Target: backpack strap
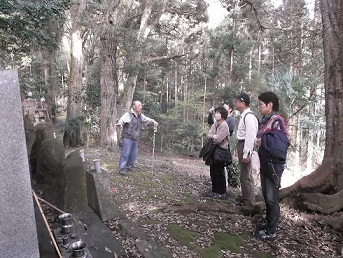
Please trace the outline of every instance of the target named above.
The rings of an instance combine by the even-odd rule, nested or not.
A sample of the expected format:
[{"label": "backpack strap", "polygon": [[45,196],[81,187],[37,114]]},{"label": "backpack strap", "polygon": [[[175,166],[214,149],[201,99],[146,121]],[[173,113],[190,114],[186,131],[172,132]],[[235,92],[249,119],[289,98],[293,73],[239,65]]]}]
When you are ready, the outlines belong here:
[{"label": "backpack strap", "polygon": [[256,118],[259,123],[259,121],[257,117],[254,112],[250,111],[246,113],[243,119],[243,122],[245,126],[245,119],[248,114],[253,114]]},{"label": "backpack strap", "polygon": [[272,124],[271,129],[273,129],[275,121],[276,122],[278,122],[281,130],[282,132],[286,133],[284,127],[283,122],[280,115],[275,115],[276,119],[274,120]]}]

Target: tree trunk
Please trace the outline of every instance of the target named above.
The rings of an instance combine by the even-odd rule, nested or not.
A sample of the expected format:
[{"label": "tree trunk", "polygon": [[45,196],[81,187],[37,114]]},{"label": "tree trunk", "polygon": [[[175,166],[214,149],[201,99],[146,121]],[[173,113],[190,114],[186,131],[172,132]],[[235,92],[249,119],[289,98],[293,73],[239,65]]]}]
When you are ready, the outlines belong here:
[{"label": "tree trunk", "polygon": [[56,60],[56,51],[53,49],[49,49],[44,51],[43,50],[43,54],[44,62],[43,60],[44,79],[47,91],[46,94],[46,102],[47,106],[49,109],[49,120],[53,122],[54,122],[55,114],[55,109],[56,107],[55,100],[57,93],[57,81]]},{"label": "tree trunk", "polygon": [[116,73],[116,53],[117,45],[116,40],[110,33],[102,36],[100,48],[101,50],[100,55],[101,59],[100,64],[100,73],[101,95],[101,103],[100,126],[100,147],[106,147],[113,151],[117,149],[117,138],[116,125],[117,112],[116,108],[117,102],[116,98],[118,89],[118,85]]},{"label": "tree trunk", "polygon": [[105,21],[103,25],[103,34],[99,37],[101,38],[100,49],[100,74],[101,96],[100,130],[100,146],[105,148],[106,147],[112,151],[118,150],[117,149],[118,134],[116,130],[117,106],[118,85],[116,65],[116,55],[118,43],[116,33],[123,25],[126,16],[132,5],[132,0],[113,0],[108,2],[108,7]]},{"label": "tree trunk", "polygon": [[[129,110],[132,104],[133,100],[133,96],[136,88],[136,84],[138,76],[137,74],[133,74],[131,73],[128,77],[126,82],[125,85],[123,98],[121,107],[122,113],[125,111]],[[137,57],[141,55],[140,53],[136,53],[137,55]],[[135,73],[136,73],[136,71],[132,72]]]},{"label": "tree trunk", "polygon": [[71,45],[70,50],[70,72],[68,80],[68,97],[66,129],[65,130],[63,140],[65,147],[76,147],[81,144],[81,110],[82,76],[82,63],[83,59],[82,46],[81,29],[78,24],[78,19],[82,14],[84,10],[85,6],[83,1],[80,2],[82,3],[73,5],[70,10],[71,23],[70,26]]},{"label": "tree trunk", "polygon": [[175,61],[174,79],[174,93],[175,105],[176,109],[178,106],[178,65]]},{"label": "tree trunk", "polygon": [[327,214],[335,212],[343,208],[342,200],[343,178],[343,152],[341,151],[343,146],[343,61],[343,29],[342,25],[343,15],[343,1],[320,0],[320,4],[323,26],[323,38],[325,69],[324,81],[325,95],[326,135],[325,152],[322,164],[311,174],[301,179],[293,185],[281,191],[281,198],[290,197],[292,203],[299,208],[316,211]]}]

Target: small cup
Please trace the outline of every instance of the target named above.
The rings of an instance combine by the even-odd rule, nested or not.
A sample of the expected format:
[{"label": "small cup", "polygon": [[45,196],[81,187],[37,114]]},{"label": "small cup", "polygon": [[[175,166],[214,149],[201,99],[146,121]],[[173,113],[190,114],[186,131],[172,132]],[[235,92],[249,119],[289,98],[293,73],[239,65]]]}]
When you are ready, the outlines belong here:
[{"label": "small cup", "polygon": [[60,225],[69,225],[73,224],[72,219],[72,214],[70,213],[62,213],[64,214],[60,214],[58,218],[59,218],[59,221]]},{"label": "small cup", "polygon": [[81,240],[75,242],[70,245],[72,252],[72,257],[84,257],[85,253],[85,250],[87,246],[87,244]]},{"label": "small cup", "polygon": [[100,163],[100,159],[95,159],[93,160],[94,164],[95,170],[96,173],[100,173],[101,171]]},{"label": "small cup", "polygon": [[83,163],[85,161],[84,152],[84,150],[82,149],[80,149],[80,158],[81,156]]}]

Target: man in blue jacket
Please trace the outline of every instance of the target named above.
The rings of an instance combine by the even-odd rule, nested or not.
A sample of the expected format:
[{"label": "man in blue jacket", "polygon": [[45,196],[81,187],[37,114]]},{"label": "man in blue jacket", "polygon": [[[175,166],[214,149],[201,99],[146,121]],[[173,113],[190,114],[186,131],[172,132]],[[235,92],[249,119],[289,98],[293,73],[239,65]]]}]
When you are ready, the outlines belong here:
[{"label": "man in blue jacket", "polygon": [[258,226],[253,233],[255,237],[261,240],[274,240],[277,236],[277,227],[279,223],[280,214],[279,195],[279,190],[282,176],[284,169],[287,153],[287,149],[289,145],[288,132],[287,126],[284,118],[279,115],[279,98],[272,92],[268,91],[262,93],[258,96],[259,104],[259,111],[262,116],[260,125],[255,143],[259,150],[259,155],[261,167],[260,172],[260,176],[262,191],[266,206],[266,217],[265,222]]}]

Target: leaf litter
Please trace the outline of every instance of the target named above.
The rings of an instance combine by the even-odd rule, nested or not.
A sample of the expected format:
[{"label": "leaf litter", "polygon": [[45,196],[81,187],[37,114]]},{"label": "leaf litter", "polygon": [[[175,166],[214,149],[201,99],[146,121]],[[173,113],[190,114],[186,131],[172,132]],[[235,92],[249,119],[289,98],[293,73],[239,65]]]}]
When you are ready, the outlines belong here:
[{"label": "leaf litter", "polygon": [[[172,257],[204,257],[202,251],[216,243],[215,235],[222,233],[237,236],[244,236],[244,244],[240,246],[239,252],[235,252],[227,248],[221,248],[219,252],[211,257],[265,257],[266,253],[270,257],[343,257],[340,252],[342,239],[341,233],[326,226],[307,219],[304,213],[281,205],[281,215],[277,240],[270,242],[264,242],[254,238],[251,233],[255,228],[258,221],[263,218],[263,214],[254,217],[212,210],[197,210],[194,206],[202,204],[209,207],[216,205],[223,205],[229,208],[235,206],[235,200],[241,192],[239,188],[228,188],[229,199],[218,201],[203,196],[211,190],[209,171],[209,167],[205,166],[201,160],[194,158],[172,157],[155,156],[153,173],[151,169],[151,161],[148,156],[138,158],[138,163],[134,172],[129,172],[127,176],[122,176],[114,169],[108,171],[111,178],[111,187],[115,189],[114,197],[120,211],[125,213],[127,217],[139,225],[149,237],[162,246],[169,249]],[[126,235],[121,234],[120,229],[116,220],[110,220],[105,223],[121,241],[129,257],[143,257],[135,245],[135,240]],[[168,225],[176,225],[182,229],[197,233],[196,238],[186,244],[169,232]],[[112,154],[106,152],[101,155],[109,160],[118,159]],[[166,212],[169,206],[177,209]]]}]

